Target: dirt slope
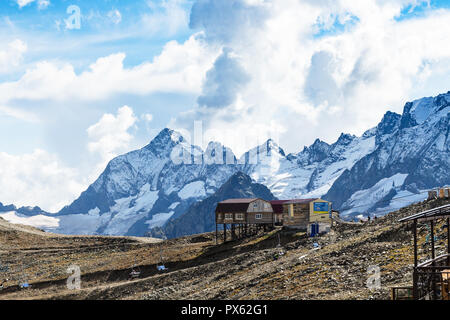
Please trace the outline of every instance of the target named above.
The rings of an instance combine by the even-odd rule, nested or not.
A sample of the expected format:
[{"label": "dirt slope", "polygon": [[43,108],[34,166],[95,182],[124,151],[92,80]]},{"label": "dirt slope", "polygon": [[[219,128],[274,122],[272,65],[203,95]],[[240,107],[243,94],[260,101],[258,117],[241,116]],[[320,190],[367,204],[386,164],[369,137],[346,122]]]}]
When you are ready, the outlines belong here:
[{"label": "dirt slope", "polygon": [[[9,268],[8,272],[0,272],[0,280],[8,276],[7,288],[0,292],[0,299],[226,299],[389,299],[390,286],[397,284],[410,284],[412,265],[412,237],[409,225],[396,222],[399,218],[446,203],[439,199],[414,205],[390,214],[371,223],[359,224],[340,224],[327,235],[312,239],[301,233],[278,229],[242,240],[216,245],[213,233],[190,236],[156,243],[151,240],[142,241],[128,237],[95,237],[52,236],[16,229],[6,230],[0,225],[0,264]],[[70,291],[66,288],[67,266],[77,264],[81,269],[81,290]],[[372,290],[367,288],[368,268],[377,265],[381,272],[381,289]],[[423,224],[419,238],[422,248],[420,252],[422,260],[427,258],[426,228]],[[134,263],[139,265],[142,278],[128,282],[127,277]],[[19,290],[17,283],[25,272],[33,286],[29,289]],[[446,249],[442,235],[444,231],[441,223],[438,234],[438,252]],[[158,272],[155,267],[161,263],[161,257],[169,271],[164,273]],[[280,238],[281,248],[276,247]],[[22,274],[22,264],[26,266]],[[279,257],[280,249],[284,254]]]}]

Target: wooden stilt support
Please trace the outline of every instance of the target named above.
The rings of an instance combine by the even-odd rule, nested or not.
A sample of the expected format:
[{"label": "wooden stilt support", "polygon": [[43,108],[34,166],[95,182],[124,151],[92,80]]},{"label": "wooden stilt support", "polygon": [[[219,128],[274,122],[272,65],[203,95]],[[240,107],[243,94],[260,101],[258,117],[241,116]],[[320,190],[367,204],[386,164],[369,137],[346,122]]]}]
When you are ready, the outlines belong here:
[{"label": "wooden stilt support", "polygon": [[[432,220],[430,224],[431,228],[431,242],[432,258],[434,260],[435,258],[435,249],[434,232],[434,221]],[[433,260],[433,265],[434,265],[434,261]]]},{"label": "wooden stilt support", "polygon": [[448,255],[447,260],[447,265],[450,266],[450,218],[447,218],[447,251]]},{"label": "wooden stilt support", "polygon": [[[430,223],[431,229],[431,240],[432,258],[433,260],[432,265],[435,266],[435,260],[434,262],[435,256],[435,250],[434,231],[434,222],[432,219]],[[436,298],[436,283],[434,275],[432,275],[432,297],[434,301]]]},{"label": "wooden stilt support", "polygon": [[417,267],[418,263],[418,256],[417,239],[417,220],[414,220],[413,224],[414,248],[414,267]]},{"label": "wooden stilt support", "polygon": [[418,264],[418,257],[417,238],[417,220],[414,220],[413,223],[414,252],[414,260],[413,279],[413,297],[414,299],[418,299],[418,290],[417,292],[418,287],[417,280],[418,282],[416,268]]},{"label": "wooden stilt support", "polygon": [[235,224],[231,224],[231,236],[232,240],[235,240],[236,239],[236,235]]},{"label": "wooden stilt support", "polygon": [[227,225],[225,224],[223,224],[224,236],[224,244],[226,241],[226,231]]},{"label": "wooden stilt support", "polygon": [[218,226],[216,222],[215,227],[215,240],[217,246],[218,243]]}]

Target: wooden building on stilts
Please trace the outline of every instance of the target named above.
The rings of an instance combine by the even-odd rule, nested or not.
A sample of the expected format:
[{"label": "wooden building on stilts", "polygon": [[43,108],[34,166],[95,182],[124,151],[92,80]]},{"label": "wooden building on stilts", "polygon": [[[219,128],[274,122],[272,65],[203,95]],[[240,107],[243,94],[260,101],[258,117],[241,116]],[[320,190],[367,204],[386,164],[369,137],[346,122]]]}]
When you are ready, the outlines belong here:
[{"label": "wooden building on stilts", "polygon": [[228,199],[218,203],[215,211],[216,219],[216,243],[218,240],[218,226],[223,225],[224,242],[227,242],[227,233],[228,227],[231,231],[231,241],[252,234],[256,234],[259,230],[264,229],[265,231],[274,226],[274,214],[272,206],[270,202],[259,198],[243,198],[241,199]]}]

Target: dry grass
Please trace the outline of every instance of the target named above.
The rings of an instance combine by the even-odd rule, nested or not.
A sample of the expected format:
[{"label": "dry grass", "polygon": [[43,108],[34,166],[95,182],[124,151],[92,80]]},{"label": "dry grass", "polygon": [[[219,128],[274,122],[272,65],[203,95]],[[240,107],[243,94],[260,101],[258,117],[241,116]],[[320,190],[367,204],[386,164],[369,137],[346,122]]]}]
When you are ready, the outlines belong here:
[{"label": "dry grass", "polygon": [[[370,224],[358,225],[341,225],[328,234],[319,238],[309,239],[305,234],[277,229],[253,237],[216,246],[213,233],[192,236],[155,243],[150,239],[139,239],[130,237],[66,236],[48,234],[35,229],[12,226],[0,220],[0,264],[10,269],[0,273],[0,279],[9,278],[6,290],[0,291],[0,299],[226,299],[389,299],[389,286],[410,283],[413,257],[412,246],[412,236],[408,225],[396,222],[399,218],[443,203],[436,201],[422,203],[402,209]],[[70,291],[66,289],[67,267],[72,264],[79,265],[81,269],[82,290]],[[376,290],[369,290],[366,284],[369,266],[380,266],[382,287]],[[421,225],[419,234],[420,254],[422,261],[430,256],[426,241],[427,226]],[[142,272],[141,280],[127,281],[128,272],[136,262]],[[26,290],[18,290],[17,284],[22,274],[22,267],[33,288]],[[446,249],[444,241],[439,239],[445,235],[440,223],[437,230],[439,252]],[[157,273],[156,267],[160,262],[161,251],[164,263],[170,270],[166,273]],[[285,254],[276,258],[279,237]],[[322,247],[318,250],[313,250],[315,241]]]}]

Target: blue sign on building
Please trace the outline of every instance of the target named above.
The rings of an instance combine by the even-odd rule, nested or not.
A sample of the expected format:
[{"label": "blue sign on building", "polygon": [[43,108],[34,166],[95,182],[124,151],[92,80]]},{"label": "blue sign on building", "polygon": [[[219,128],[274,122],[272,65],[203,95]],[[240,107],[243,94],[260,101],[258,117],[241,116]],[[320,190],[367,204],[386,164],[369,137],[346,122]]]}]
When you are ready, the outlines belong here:
[{"label": "blue sign on building", "polygon": [[319,212],[328,213],[329,211],[329,203],[327,202],[316,202],[312,205],[314,205],[313,210],[314,208],[314,212]]}]

